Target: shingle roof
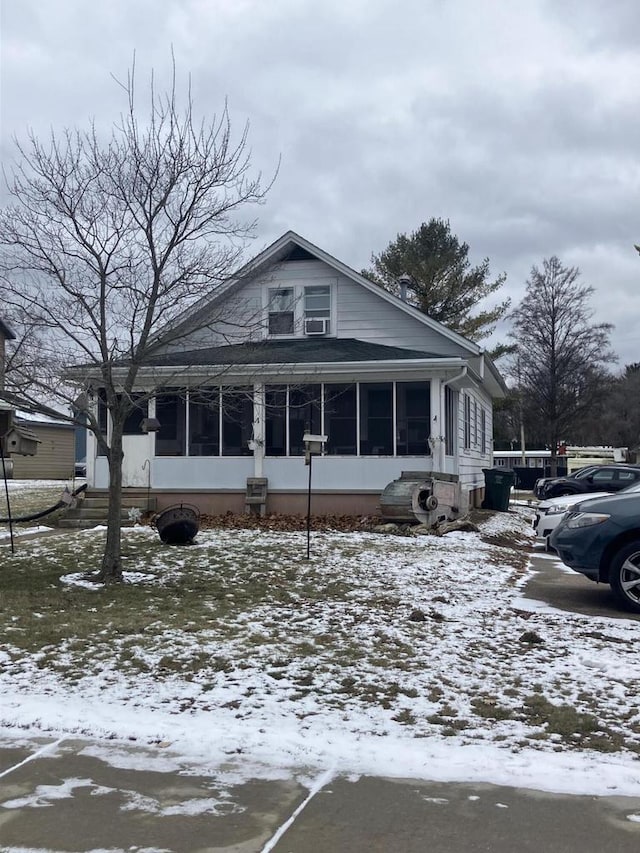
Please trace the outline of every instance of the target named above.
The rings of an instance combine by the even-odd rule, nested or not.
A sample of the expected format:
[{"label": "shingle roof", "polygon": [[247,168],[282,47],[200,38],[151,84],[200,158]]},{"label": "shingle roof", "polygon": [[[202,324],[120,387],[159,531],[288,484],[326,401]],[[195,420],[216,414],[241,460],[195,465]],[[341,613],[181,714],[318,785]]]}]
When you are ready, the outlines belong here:
[{"label": "shingle roof", "polygon": [[307,339],[271,340],[176,352],[166,355],[158,356],[147,363],[156,366],[218,365],[342,363],[361,362],[445,358],[432,353],[370,343],[354,339]]}]

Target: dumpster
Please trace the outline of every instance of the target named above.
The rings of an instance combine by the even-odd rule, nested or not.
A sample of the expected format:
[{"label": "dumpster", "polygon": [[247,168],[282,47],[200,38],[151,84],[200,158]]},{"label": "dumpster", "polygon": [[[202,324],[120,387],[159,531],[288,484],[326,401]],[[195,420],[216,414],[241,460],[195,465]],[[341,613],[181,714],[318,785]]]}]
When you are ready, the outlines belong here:
[{"label": "dumpster", "polygon": [[536,480],[545,476],[543,467],[512,466],[515,474],[515,488],[527,491],[533,491]]},{"label": "dumpster", "polygon": [[485,481],[485,497],[481,508],[492,509],[502,511],[508,511],[511,487],[513,486],[515,478],[515,474],[511,469],[497,468],[483,469]]}]

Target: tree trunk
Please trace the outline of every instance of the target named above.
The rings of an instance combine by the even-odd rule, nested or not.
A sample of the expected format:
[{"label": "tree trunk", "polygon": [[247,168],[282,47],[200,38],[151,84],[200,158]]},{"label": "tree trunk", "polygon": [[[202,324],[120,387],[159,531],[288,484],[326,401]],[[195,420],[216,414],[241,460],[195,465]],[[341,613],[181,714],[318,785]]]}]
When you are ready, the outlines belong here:
[{"label": "tree trunk", "polygon": [[106,584],[122,582],[121,537],[122,478],[122,463],[123,459],[122,444],[122,428],[115,425],[112,434],[109,458],[109,496],[106,543],[99,575],[99,579]]},{"label": "tree trunk", "polygon": [[550,476],[553,478],[558,476],[558,463],[557,448],[557,444],[553,444],[551,449],[550,468]]}]

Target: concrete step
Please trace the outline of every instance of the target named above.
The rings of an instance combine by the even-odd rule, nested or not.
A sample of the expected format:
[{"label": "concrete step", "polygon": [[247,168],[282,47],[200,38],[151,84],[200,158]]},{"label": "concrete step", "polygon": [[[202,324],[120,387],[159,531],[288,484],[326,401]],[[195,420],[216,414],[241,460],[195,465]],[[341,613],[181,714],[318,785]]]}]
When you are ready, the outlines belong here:
[{"label": "concrete step", "polygon": [[[134,497],[130,496],[123,497],[122,502],[122,507],[132,508],[136,507],[142,509],[146,509],[149,503],[151,509],[155,509],[156,501],[154,497],[147,498],[146,494],[143,496]],[[93,508],[107,508],[109,504],[108,496],[96,496],[90,493],[78,502],[82,505]]]},{"label": "concrete step", "polygon": [[[65,515],[66,518],[107,519],[108,515],[107,508],[77,507],[68,510]],[[128,519],[129,517],[129,510],[123,509],[121,512],[121,517]]]},{"label": "concrete step", "polygon": [[[61,528],[84,529],[107,524],[109,504],[109,495],[107,490],[90,490],[79,499],[76,505],[68,510],[58,523]],[[149,497],[147,490],[128,490],[122,492],[121,526],[129,526],[134,523],[129,514],[130,509],[137,509],[142,512],[155,511],[158,501],[153,497]]]},{"label": "concrete step", "polygon": [[[102,527],[106,526],[106,520],[81,518],[64,518],[60,519],[57,526],[63,529],[86,529],[93,528],[98,526]],[[122,521],[120,527],[126,527],[133,526],[133,523],[128,520]]]}]

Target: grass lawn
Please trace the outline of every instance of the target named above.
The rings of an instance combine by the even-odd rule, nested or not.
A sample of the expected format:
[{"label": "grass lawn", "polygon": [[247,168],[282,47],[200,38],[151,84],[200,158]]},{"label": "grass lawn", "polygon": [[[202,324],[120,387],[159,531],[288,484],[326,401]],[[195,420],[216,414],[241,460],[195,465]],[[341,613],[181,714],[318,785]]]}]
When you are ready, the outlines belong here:
[{"label": "grass lawn", "polygon": [[[0,688],[20,709],[34,690],[54,701],[75,696],[108,705],[124,704],[140,713],[223,714],[268,727],[293,718],[304,728],[319,725],[372,734],[499,744],[506,748],[640,753],[640,685],[634,641],[637,623],[523,609],[519,591],[526,576],[530,533],[528,519],[520,513],[485,515],[479,533],[408,537],[326,531],[313,533],[312,558],[307,562],[304,532],[205,529],[192,547],[173,548],[162,545],[155,532],[144,526],[123,531],[123,551],[128,583],[108,588],[81,585],[79,574],[98,568],[105,532],[97,530],[18,542],[15,555],[0,546],[0,623],[3,639],[0,654]],[[0,711],[0,723],[18,725],[8,710]]]}]

